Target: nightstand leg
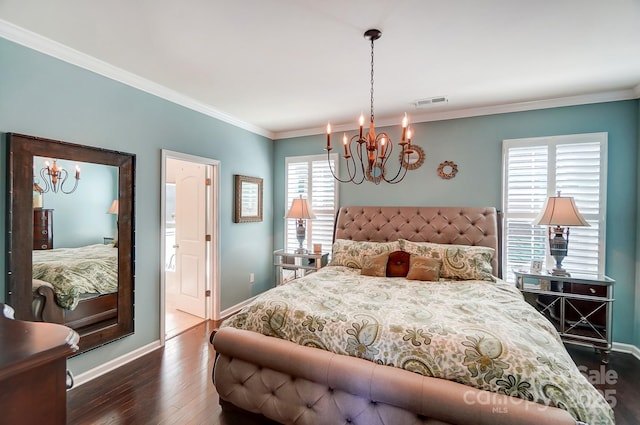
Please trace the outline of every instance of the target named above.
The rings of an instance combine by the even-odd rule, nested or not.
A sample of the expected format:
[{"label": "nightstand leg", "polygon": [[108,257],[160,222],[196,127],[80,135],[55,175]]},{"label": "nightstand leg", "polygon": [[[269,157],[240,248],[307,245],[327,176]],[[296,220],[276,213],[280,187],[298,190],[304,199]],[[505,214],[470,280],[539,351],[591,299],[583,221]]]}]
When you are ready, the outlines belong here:
[{"label": "nightstand leg", "polygon": [[609,362],[609,357],[610,349],[608,348],[602,348],[600,349],[601,359],[601,363],[606,364],[610,363]]}]

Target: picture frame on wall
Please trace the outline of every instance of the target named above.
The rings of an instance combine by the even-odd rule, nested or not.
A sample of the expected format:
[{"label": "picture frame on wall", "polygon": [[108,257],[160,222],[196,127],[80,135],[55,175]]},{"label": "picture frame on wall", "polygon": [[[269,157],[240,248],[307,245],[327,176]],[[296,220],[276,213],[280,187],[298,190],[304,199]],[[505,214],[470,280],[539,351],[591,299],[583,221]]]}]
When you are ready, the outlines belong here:
[{"label": "picture frame on wall", "polygon": [[235,175],[235,204],[234,223],[259,222],[263,221],[263,179],[261,178],[239,175]]}]

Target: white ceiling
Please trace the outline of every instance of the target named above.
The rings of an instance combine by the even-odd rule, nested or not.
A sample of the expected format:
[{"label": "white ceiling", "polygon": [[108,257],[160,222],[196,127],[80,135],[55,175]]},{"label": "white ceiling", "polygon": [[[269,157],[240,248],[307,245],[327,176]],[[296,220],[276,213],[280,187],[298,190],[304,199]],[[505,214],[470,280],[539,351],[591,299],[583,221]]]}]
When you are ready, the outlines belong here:
[{"label": "white ceiling", "polygon": [[[558,105],[640,97],[640,0],[366,0],[121,0],[99,1],[75,0],[0,0],[0,35],[81,64],[84,54],[113,66],[105,74],[129,75],[120,79],[133,85],[154,87],[149,91],[208,112],[274,138],[321,132],[329,120],[338,129],[354,126],[360,113],[369,114],[370,44],[362,35],[367,28],[379,28],[384,34],[375,44],[375,112],[377,125],[400,122],[401,114],[406,111],[414,122],[493,111],[535,108],[543,100],[555,99]],[[447,103],[416,111],[414,101],[435,96],[447,96]]]}]

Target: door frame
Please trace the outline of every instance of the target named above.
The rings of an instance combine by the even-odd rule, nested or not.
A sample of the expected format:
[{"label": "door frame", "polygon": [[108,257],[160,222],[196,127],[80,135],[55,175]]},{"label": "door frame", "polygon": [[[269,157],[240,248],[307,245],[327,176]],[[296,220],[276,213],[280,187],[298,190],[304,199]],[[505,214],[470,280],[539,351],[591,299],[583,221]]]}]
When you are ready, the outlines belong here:
[{"label": "door frame", "polygon": [[218,320],[220,316],[220,236],[219,215],[219,187],[220,161],[208,158],[162,149],[161,180],[161,196],[160,261],[161,268],[160,273],[160,345],[165,346],[166,294],[166,278],[164,269],[166,262],[166,243],[165,239],[166,227],[166,171],[167,159],[173,159],[207,165],[211,167],[211,175],[212,183],[208,190],[206,224],[211,233],[211,240],[208,244],[206,260],[207,262],[205,282],[205,288],[211,290],[211,295],[206,305],[206,319]]}]

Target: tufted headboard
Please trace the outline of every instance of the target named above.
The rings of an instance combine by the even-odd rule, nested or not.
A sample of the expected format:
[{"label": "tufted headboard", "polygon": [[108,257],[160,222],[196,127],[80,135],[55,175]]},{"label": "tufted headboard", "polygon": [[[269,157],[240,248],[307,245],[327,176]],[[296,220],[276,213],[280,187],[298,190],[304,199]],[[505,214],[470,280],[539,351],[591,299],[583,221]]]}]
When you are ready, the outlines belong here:
[{"label": "tufted headboard", "polygon": [[494,248],[497,252],[492,261],[493,272],[495,276],[502,277],[501,260],[501,223],[500,214],[494,207],[393,207],[347,206],[340,208],[336,218],[334,239],[346,239],[360,241],[374,241],[383,242],[403,239],[419,242],[429,242],[443,244],[474,245]]}]

